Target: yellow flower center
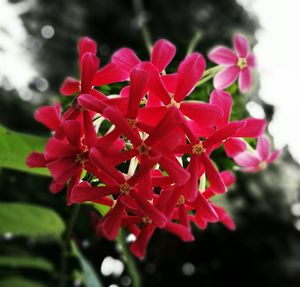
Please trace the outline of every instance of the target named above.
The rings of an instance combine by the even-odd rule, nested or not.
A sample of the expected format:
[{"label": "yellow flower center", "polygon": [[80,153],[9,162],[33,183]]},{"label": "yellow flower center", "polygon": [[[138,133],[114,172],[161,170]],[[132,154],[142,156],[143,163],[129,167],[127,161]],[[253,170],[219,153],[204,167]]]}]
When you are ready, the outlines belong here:
[{"label": "yellow flower center", "polygon": [[178,200],[177,204],[180,205],[186,204],[185,203],[185,197],[182,195],[181,195]]},{"label": "yellow flower center", "polygon": [[132,188],[126,181],[125,183],[124,183],[119,186],[120,190],[121,193],[125,195],[128,195],[130,191]]},{"label": "yellow flower center", "polygon": [[143,221],[144,224],[152,224],[152,219],[147,216],[143,217],[142,221]]},{"label": "yellow flower center", "polygon": [[266,163],[268,162],[263,161],[261,163],[260,161],[259,168],[261,170],[265,170],[266,169],[268,164]]},{"label": "yellow flower center", "polygon": [[166,106],[169,107],[174,106],[178,108],[180,108],[181,103],[176,102],[174,98],[174,95],[172,94],[170,94],[171,100],[169,104]]},{"label": "yellow flower center", "polygon": [[127,119],[128,123],[132,128],[136,128],[137,120],[135,119]]},{"label": "yellow flower center", "polygon": [[192,149],[192,153],[196,155],[200,155],[206,151],[206,150],[203,146],[202,142],[201,141],[197,144],[193,145]]},{"label": "yellow flower center", "polygon": [[247,61],[247,59],[245,58],[238,58],[237,65],[241,70],[247,67],[248,66]]}]

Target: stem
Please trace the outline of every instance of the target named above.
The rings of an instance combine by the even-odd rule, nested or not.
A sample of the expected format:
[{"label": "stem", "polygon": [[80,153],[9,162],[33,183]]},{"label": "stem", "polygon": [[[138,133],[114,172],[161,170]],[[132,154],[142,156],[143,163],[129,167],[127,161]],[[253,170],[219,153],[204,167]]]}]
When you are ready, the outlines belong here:
[{"label": "stem", "polygon": [[190,55],[194,50],[196,46],[202,37],[202,33],[198,30],[195,34],[190,43],[187,50],[186,56]]},{"label": "stem", "polygon": [[134,260],[129,251],[128,248],[126,241],[125,233],[123,229],[120,229],[118,236],[116,240],[118,243],[121,249],[121,253],[123,260],[132,279],[132,287],[141,287],[141,279]]},{"label": "stem", "polygon": [[78,204],[79,205],[75,205],[72,211],[71,216],[68,223],[66,232],[65,237],[62,242],[61,262],[60,273],[59,283],[59,287],[65,287],[66,285],[66,277],[67,265],[68,247],[69,241],[70,241],[74,226],[80,209],[80,205]]},{"label": "stem", "polygon": [[151,53],[152,47],[152,43],[150,33],[145,23],[146,21],[145,17],[145,13],[142,0],[133,0],[133,4],[139,27],[140,27],[145,45],[150,54]]},{"label": "stem", "polygon": [[216,66],[207,70],[203,73],[203,78],[196,84],[196,88],[197,87],[203,84],[214,77],[223,67],[219,65],[220,66]]}]

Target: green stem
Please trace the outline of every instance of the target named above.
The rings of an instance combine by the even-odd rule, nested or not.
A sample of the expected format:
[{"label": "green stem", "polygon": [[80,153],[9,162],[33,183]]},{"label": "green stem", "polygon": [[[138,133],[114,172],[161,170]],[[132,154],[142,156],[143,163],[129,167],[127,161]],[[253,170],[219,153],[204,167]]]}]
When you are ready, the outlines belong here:
[{"label": "green stem", "polygon": [[123,258],[123,260],[132,279],[132,287],[141,287],[141,279],[134,260],[130,253],[128,249],[128,246],[126,242],[126,237],[125,233],[123,229],[120,229],[118,236],[116,240],[120,246],[121,250],[121,254]]},{"label": "green stem", "polygon": [[218,72],[222,70],[223,67],[221,66],[217,66],[213,67],[207,70],[203,73],[203,78],[196,84],[196,88],[197,87],[203,84],[213,78]]},{"label": "green stem", "polygon": [[199,31],[197,31],[191,41],[188,47],[187,51],[186,56],[190,55],[194,50],[197,44],[200,40],[202,36],[202,33]]},{"label": "green stem", "polygon": [[67,275],[66,277],[67,267],[68,247],[72,234],[74,226],[76,222],[77,217],[79,213],[80,207],[80,205],[75,205],[73,208],[67,227],[67,230],[64,238],[62,242],[61,262],[60,271],[59,283],[59,287],[65,287],[66,285],[66,281]]}]

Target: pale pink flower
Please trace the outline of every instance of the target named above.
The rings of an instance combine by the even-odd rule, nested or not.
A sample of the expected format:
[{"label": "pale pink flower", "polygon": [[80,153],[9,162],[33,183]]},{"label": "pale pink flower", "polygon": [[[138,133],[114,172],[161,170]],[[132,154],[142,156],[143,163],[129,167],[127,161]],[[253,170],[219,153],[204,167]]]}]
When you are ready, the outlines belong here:
[{"label": "pale pink flower", "polygon": [[273,152],[271,152],[271,147],[269,139],[264,135],[258,138],[256,151],[252,152],[246,151],[239,154],[235,157],[234,156],[234,161],[240,166],[241,166],[243,171],[250,172],[255,172],[259,171],[264,170],[267,166],[278,158],[280,154],[280,150],[276,150]]},{"label": "pale pink flower", "polygon": [[255,59],[253,54],[249,52],[249,44],[247,38],[240,34],[236,34],[234,38],[234,51],[226,47],[220,46],[214,48],[208,55],[209,59],[213,62],[218,64],[224,66],[224,69],[216,74],[213,81],[215,89],[225,89],[236,81],[237,77],[238,79],[239,87],[241,92],[247,92],[251,88],[252,82],[252,76],[251,71],[255,66]]}]

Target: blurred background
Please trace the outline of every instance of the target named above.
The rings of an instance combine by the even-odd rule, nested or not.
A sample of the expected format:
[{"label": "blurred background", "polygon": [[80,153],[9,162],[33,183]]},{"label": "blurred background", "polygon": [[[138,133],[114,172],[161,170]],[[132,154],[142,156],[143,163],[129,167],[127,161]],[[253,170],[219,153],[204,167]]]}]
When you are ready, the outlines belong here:
[{"label": "blurred background", "polygon": [[[153,42],[160,38],[166,38],[176,44],[178,51],[172,65],[176,66],[186,53],[189,43],[197,33],[202,35],[194,49],[206,55],[208,50],[217,44],[232,45],[232,36],[237,31],[247,35],[257,56],[258,68],[255,75],[256,81],[251,93],[240,96],[234,84],[230,89],[236,102],[234,109],[234,116],[266,117],[270,122],[269,131],[278,147],[284,148],[281,158],[266,170],[258,174],[244,174],[237,172],[237,182],[221,203],[229,209],[237,224],[237,231],[231,232],[219,224],[210,225],[205,231],[194,229],[196,240],[188,245],[166,232],[157,232],[150,244],[146,260],[136,262],[142,275],[143,286],[221,286],[249,286],[300,287],[300,151],[299,146],[300,97],[298,88],[300,59],[299,25],[300,2],[296,0],[184,0],[143,0],[113,0],[109,1],[99,0],[0,0],[0,124],[15,131],[47,136],[49,131],[33,120],[33,112],[39,105],[55,103],[59,98],[59,87],[66,75],[78,75],[76,43],[83,34],[94,38],[99,44],[99,53],[102,63],[108,62],[112,53],[123,45],[135,49],[142,59],[148,58],[141,30],[141,24],[147,25]],[[60,244],[53,240],[16,237],[9,233],[3,233],[0,239],[0,286],[36,287],[43,286],[57,286],[57,271],[60,267]],[[79,218],[74,227],[73,236],[83,255],[88,258],[103,286],[131,286],[131,280],[126,271],[115,243],[95,238],[90,221],[90,208],[86,207],[80,209]],[[0,169],[0,202],[30,203],[54,209],[67,223],[72,208],[66,206],[63,193],[52,195],[48,190],[50,179],[6,169]],[[29,255],[40,258],[49,263],[50,269],[13,263],[2,264],[1,258],[11,258]],[[76,272],[78,263],[69,255],[67,286],[84,286]],[[193,94],[209,93],[213,88],[210,82]],[[218,162],[217,155],[216,160],[223,170],[232,163]],[[26,284],[16,284],[20,278],[27,278]]]}]

